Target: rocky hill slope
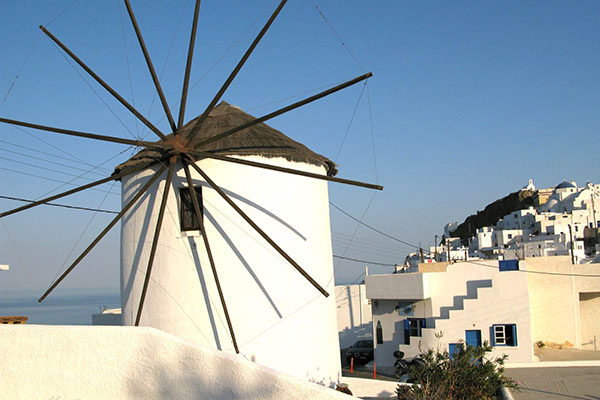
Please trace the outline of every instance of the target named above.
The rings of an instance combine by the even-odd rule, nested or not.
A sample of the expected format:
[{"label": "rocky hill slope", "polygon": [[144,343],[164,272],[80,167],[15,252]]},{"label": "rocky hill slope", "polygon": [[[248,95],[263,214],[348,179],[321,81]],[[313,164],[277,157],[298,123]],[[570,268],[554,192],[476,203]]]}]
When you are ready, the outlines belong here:
[{"label": "rocky hill slope", "polygon": [[533,198],[537,191],[521,190],[512,193],[486,206],[483,211],[479,211],[475,214],[471,215],[452,232],[452,237],[460,237],[462,243],[466,245],[470,237],[474,236],[476,229],[486,226],[492,226],[496,224],[500,218],[514,211],[525,209],[533,205]]}]

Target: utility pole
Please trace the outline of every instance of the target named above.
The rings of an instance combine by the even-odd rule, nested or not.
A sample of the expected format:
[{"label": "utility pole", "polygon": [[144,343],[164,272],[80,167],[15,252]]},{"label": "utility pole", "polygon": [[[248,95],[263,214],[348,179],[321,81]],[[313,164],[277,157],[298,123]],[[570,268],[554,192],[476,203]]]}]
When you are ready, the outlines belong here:
[{"label": "utility pole", "polygon": [[573,237],[572,228],[571,224],[568,225],[570,236],[570,244],[571,258],[572,264],[575,264],[574,257],[574,250]]},{"label": "utility pole", "polygon": [[595,245],[598,245],[599,240],[598,236],[598,220],[596,219],[595,204],[595,198],[596,194],[593,190],[592,193],[591,198],[592,202],[593,220],[595,228]]},{"label": "utility pole", "polygon": [[434,254],[436,263],[438,260],[439,262],[438,257],[438,252],[437,233],[434,237],[434,243],[435,249]]},{"label": "utility pole", "polygon": [[423,250],[420,246],[419,250],[420,254],[420,258],[422,264],[423,263],[425,262],[424,257]]},{"label": "utility pole", "polygon": [[446,238],[447,255],[447,260],[449,264],[450,262],[450,243],[448,239]]}]

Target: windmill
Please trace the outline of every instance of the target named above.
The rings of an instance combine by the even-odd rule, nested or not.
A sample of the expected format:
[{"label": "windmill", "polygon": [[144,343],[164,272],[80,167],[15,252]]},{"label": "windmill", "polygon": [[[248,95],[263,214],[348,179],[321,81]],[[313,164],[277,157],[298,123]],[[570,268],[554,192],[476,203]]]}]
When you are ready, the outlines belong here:
[{"label": "windmill", "polygon": [[[277,369],[320,382],[334,382],[339,376],[339,359],[334,302],[326,289],[333,275],[327,194],[327,181],[381,190],[382,186],[335,177],[335,164],[266,125],[266,121],[365,80],[373,74],[368,73],[270,113],[256,118],[220,100],[288,0],[282,0],[206,109],[196,118],[184,124],[200,1],[196,0],[177,121],[170,110],[129,1],[124,0],[128,13],[171,130],[163,133],[130,104],[45,27],[39,28],[72,59],[159,138],[156,142],[126,139],[2,118],[0,122],[51,132],[143,148],[135,157],[117,167],[113,175],[0,214],[0,218],[112,181],[122,181],[122,210],[48,289],[38,300],[43,301],[117,223],[121,222],[121,290],[124,324],[153,326],[225,351],[248,354],[256,361]],[[233,278],[242,273],[250,284],[241,284]],[[177,255],[187,251],[192,253],[181,259]],[[327,326],[327,334],[318,333]],[[282,353],[294,349],[297,354]]]}]

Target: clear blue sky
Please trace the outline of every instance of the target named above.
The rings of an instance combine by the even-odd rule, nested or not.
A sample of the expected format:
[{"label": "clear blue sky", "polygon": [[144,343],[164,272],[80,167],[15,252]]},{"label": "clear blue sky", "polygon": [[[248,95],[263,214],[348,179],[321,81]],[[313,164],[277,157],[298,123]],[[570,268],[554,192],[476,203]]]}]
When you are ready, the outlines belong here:
[{"label": "clear blue sky", "polygon": [[[345,141],[344,136],[363,86],[358,85],[270,122],[273,127],[340,163],[340,177],[382,183],[386,189],[376,194],[363,221],[407,242],[429,246],[447,221],[459,221],[496,199],[522,187],[530,177],[540,187],[551,187],[565,179],[600,182],[597,158],[600,147],[600,3],[596,1],[481,1],[461,2],[353,1],[314,0],[361,66],[356,63],[309,0],[290,0],[223,99],[259,116],[328,86],[369,71],[373,72]],[[130,138],[149,134],[133,117],[76,67],[101,98],[102,102],[37,26],[44,24],[107,81],[161,128],[168,129],[154,96],[154,91],[122,2],[116,0],[99,2],[79,1],[62,13],[73,0],[3,2],[0,17],[1,62],[0,67],[0,116],[27,121]],[[11,264],[11,272],[0,274],[0,289],[44,288],[78,255],[112,217],[85,212],[46,207],[39,208],[0,220],[0,263]],[[120,146],[27,131],[0,125],[0,195],[36,199],[73,178],[56,171],[78,174],[89,164],[105,163],[105,174],[134,151]],[[206,1],[202,5],[186,120],[200,114],[275,7],[278,1]],[[179,100],[193,6],[191,1],[132,2],[171,106]],[[354,234],[357,223],[331,208],[334,254],[384,263],[401,263],[410,248],[360,227],[347,250],[346,243]],[[64,283],[65,287],[118,287],[119,244],[117,227]],[[361,218],[373,194],[369,190],[330,184],[330,201],[353,215]],[[98,190],[66,199],[62,203],[119,210],[120,190],[117,182],[108,194]],[[338,283],[351,282],[362,273],[363,263],[336,262]],[[12,209],[22,203],[0,199],[0,210]],[[371,272],[390,271],[373,265]],[[371,113],[375,147],[371,144]]]}]

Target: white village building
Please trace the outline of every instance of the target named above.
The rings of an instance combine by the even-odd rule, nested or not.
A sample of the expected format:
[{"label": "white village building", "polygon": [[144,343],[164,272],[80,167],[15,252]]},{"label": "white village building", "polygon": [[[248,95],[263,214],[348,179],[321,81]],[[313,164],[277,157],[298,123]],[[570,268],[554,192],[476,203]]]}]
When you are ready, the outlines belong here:
[{"label": "white village building", "polygon": [[[600,215],[595,212],[600,206],[600,185],[589,183],[584,187],[578,188],[575,182],[564,181],[552,189],[540,189],[537,194],[544,193],[537,200],[538,206],[512,212],[504,216],[493,226],[488,226],[477,229],[474,237],[470,240],[469,247],[470,256],[485,259],[502,259],[564,255],[571,255],[574,263],[589,262],[598,251],[597,229],[600,222]],[[594,238],[586,248],[585,242],[586,238]],[[526,188],[535,188],[531,179]]]},{"label": "white village building", "polygon": [[419,264],[419,272],[366,276],[367,298],[371,299],[373,319],[374,357],[378,367],[392,367],[395,360],[392,353],[397,350],[403,351],[406,357],[412,357],[429,348],[451,352],[462,343],[478,345],[486,341],[493,345],[492,357],[507,354],[509,363],[534,361],[533,343],[539,341],[569,344],[581,349],[594,349],[600,336],[600,264],[572,265],[569,256],[528,258],[521,260],[484,260],[472,262]]}]

